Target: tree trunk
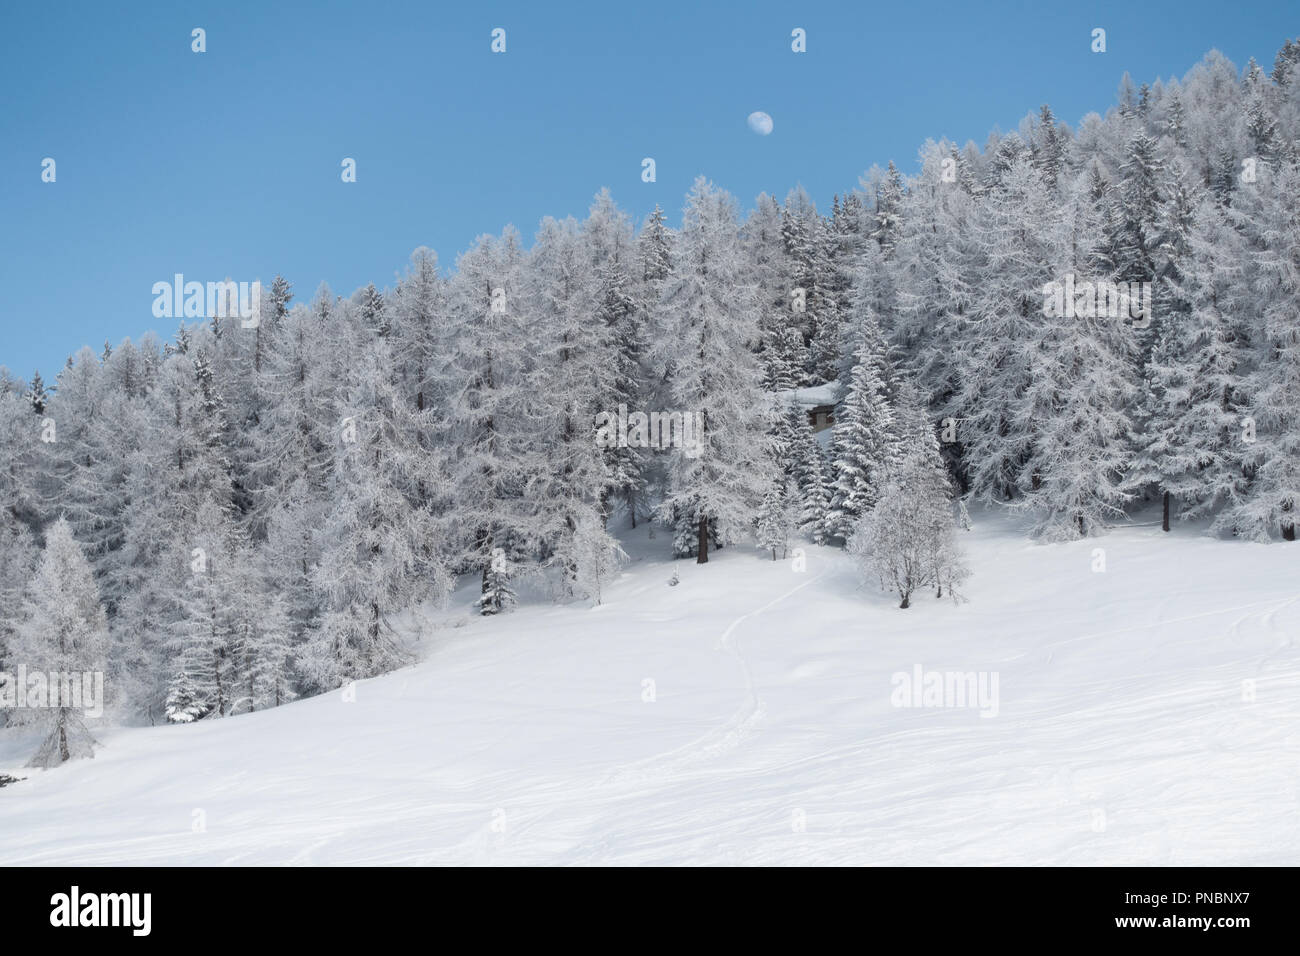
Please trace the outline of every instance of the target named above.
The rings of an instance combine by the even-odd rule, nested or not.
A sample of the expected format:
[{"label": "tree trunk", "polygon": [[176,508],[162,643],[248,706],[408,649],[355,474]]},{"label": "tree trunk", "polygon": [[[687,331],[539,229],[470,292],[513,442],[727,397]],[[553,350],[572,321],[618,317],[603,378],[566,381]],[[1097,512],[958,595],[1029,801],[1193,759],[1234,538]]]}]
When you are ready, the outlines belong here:
[{"label": "tree trunk", "polygon": [[906,609],[910,607],[910,594],[905,594],[902,596],[902,600],[899,606],[900,609]]},{"label": "tree trunk", "polygon": [[1162,530],[1169,533],[1170,527],[1169,519],[1170,517],[1170,501],[1171,497],[1170,492],[1166,490],[1163,494]]},{"label": "tree trunk", "polygon": [[221,676],[221,654],[214,651],[213,661],[217,696],[217,712],[219,717],[225,716],[226,712],[225,707],[225,691]]},{"label": "tree trunk", "polygon": [[70,760],[70,752],[67,741],[66,718],[64,712],[60,710],[58,721],[59,751],[61,763]]},{"label": "tree trunk", "polygon": [[1283,540],[1290,541],[1296,541],[1296,532],[1294,523],[1289,524],[1284,524],[1282,528],[1282,534]]},{"label": "tree trunk", "polygon": [[708,521],[707,517],[701,514],[698,525],[697,556],[697,564],[707,563],[708,559]]}]

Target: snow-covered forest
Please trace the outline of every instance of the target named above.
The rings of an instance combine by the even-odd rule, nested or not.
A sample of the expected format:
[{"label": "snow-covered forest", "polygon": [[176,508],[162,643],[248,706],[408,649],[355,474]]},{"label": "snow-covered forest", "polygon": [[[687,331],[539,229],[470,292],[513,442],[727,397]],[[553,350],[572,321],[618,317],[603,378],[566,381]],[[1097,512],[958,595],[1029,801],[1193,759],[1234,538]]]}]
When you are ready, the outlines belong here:
[{"label": "snow-covered forest", "polygon": [[[951,594],[970,573],[955,544],[967,501],[1028,512],[1035,537],[1053,542],[1103,534],[1137,508],[1161,503],[1167,521],[1206,519],[1213,535],[1293,541],[1300,498],[1300,44],[1286,42],[1270,71],[1252,62],[1242,71],[1214,52],[1179,81],[1121,84],[1117,106],[1070,129],[1046,107],[983,145],[926,142],[913,176],[889,164],[819,211],[802,190],[758,198],[750,210],[702,176],[687,197],[679,229],[658,209],[640,224],[601,190],[583,221],[544,219],[530,244],[513,227],[476,240],[445,270],[433,250],[418,248],[399,277],[340,296],[325,285],[307,294],[281,276],[266,284],[257,320],[190,318],[165,343],[150,336],[73,354],[53,382],[0,370],[0,671],[21,660],[53,669],[106,671],[110,708],[122,721],[191,722],[264,709],[392,670],[407,661],[391,622],[412,605],[441,600],[464,574],[481,581],[480,613],[509,613],[522,580],[543,581],[558,602],[597,602],[622,557],[616,532],[655,521],[664,552],[704,563],[715,548],[750,548],[756,561],[783,557],[799,539],[847,546],[904,605],[917,587]],[[701,426],[699,451],[596,438],[620,410]],[[835,397],[834,427],[818,435],[794,391],[816,385]]]}]

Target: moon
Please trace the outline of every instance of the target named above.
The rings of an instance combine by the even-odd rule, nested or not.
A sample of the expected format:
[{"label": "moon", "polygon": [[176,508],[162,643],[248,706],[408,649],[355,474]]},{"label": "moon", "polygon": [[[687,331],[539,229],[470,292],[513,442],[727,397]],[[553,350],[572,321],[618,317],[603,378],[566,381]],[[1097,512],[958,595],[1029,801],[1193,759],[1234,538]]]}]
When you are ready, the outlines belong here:
[{"label": "moon", "polygon": [[774,126],[773,121],[769,114],[761,111],[757,111],[750,114],[747,120],[748,125],[751,130],[756,133],[763,136],[769,135],[773,130]]}]

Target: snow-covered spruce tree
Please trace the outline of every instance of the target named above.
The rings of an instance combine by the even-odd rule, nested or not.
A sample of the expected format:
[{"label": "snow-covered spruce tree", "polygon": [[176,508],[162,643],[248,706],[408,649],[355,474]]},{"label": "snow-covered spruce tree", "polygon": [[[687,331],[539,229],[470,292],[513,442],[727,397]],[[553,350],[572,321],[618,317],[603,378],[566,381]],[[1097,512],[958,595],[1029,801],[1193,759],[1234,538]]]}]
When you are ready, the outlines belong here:
[{"label": "snow-covered spruce tree", "polygon": [[795,326],[787,326],[765,334],[762,353],[763,369],[763,385],[766,390],[776,392],[785,391],[799,387],[807,382],[808,376],[804,370],[808,364],[808,351],[799,328]]},{"label": "snow-covered spruce tree", "polygon": [[289,312],[289,302],[293,299],[292,286],[283,276],[277,274],[273,279],[270,287],[265,294],[259,320],[252,329],[253,369],[255,374],[260,373],[263,354],[263,346],[268,333],[272,331]]},{"label": "snow-covered spruce tree", "polygon": [[35,371],[33,375],[28,388],[24,396],[31,410],[38,415],[44,414],[49,400],[49,396],[39,371]]},{"label": "snow-covered spruce tree", "polygon": [[663,282],[672,273],[672,233],[666,225],[666,216],[657,204],[637,239],[637,258],[641,265],[641,277],[644,282]]},{"label": "snow-covered spruce tree", "polygon": [[168,650],[171,656],[171,679],[168,687],[165,712],[169,722],[186,723],[207,717],[223,717],[231,712],[239,672],[228,620],[231,603],[239,597],[230,591],[228,574],[232,543],[228,517],[212,501],[204,504],[189,531],[189,542],[192,546],[188,575],[174,599],[177,611],[169,630]]},{"label": "snow-covered spruce tree", "polygon": [[[794,189],[787,197],[783,215],[783,239],[789,262],[787,275],[792,287],[785,290],[784,298],[787,310],[797,301],[799,311],[792,311],[783,326],[798,328],[808,346],[805,353],[806,363],[799,384],[824,382],[834,378],[837,370],[841,323],[838,274],[835,261],[836,237],[803,189]],[[767,335],[770,340],[793,344],[793,337]]]},{"label": "snow-covered spruce tree", "polygon": [[[722,546],[735,541],[747,529],[767,487],[773,466],[769,446],[767,403],[760,388],[760,374],[754,352],[759,334],[749,285],[745,284],[735,205],[731,196],[700,177],[691,190],[684,212],[675,272],[660,301],[661,326],[670,356],[669,396],[683,420],[704,425],[690,443],[666,450],[668,487],[661,513],[678,522],[677,556],[695,555],[698,563],[707,563],[711,528]],[[694,541],[684,540],[679,531],[694,527]]]},{"label": "snow-covered spruce tree", "polygon": [[[633,410],[643,407],[650,380],[647,331],[648,309],[637,297],[638,290],[636,245],[629,218],[614,203],[607,189],[599,192],[582,227],[583,246],[594,292],[595,323],[604,333],[591,340],[611,357],[598,385],[609,392],[597,396],[601,410],[616,411],[621,404]],[[612,446],[602,450],[608,480],[600,509],[606,520],[616,499],[626,508],[630,526],[636,528],[639,516],[648,516],[652,509],[648,488],[648,470],[643,449]]]},{"label": "snow-covered spruce tree", "polygon": [[[1108,197],[1112,204],[1108,227],[1113,230],[1109,245],[1108,263],[1114,270],[1111,277],[1117,282],[1154,282],[1158,267],[1161,212],[1165,200],[1163,193],[1167,180],[1167,173],[1161,153],[1154,139],[1139,133],[1128,145],[1120,171],[1120,182]],[[1148,359],[1159,330],[1161,317],[1155,314],[1134,329],[1138,354],[1143,364]]]},{"label": "snow-covered spruce tree", "polygon": [[775,199],[763,192],[757,199],[756,207],[745,220],[742,232],[748,280],[754,287],[758,306],[762,346],[760,356],[763,368],[764,386],[769,391],[787,390],[805,384],[807,356],[802,329],[802,316],[795,312],[796,304],[792,259],[786,251],[782,209]]},{"label": "snow-covered spruce tree", "polygon": [[773,561],[785,557],[789,544],[789,540],[795,529],[794,510],[789,479],[779,474],[772,482],[762,501],[758,516],[755,535],[757,547],[763,551],[770,551]]},{"label": "snow-covered spruce tree", "polygon": [[847,392],[837,408],[830,449],[831,471],[831,497],[825,523],[826,533],[831,537],[847,539],[862,516],[874,506],[886,472],[897,464],[897,437],[894,416],[887,394],[888,361],[880,337],[864,334],[850,378]]},{"label": "snow-covered spruce tree", "polygon": [[1060,128],[1049,105],[1043,104],[1040,110],[1039,119],[1030,141],[1031,155],[1036,166],[1049,188],[1054,190],[1058,183],[1058,178],[1066,163],[1070,140],[1066,131]]},{"label": "snow-covered spruce tree", "polygon": [[[657,305],[673,272],[676,235],[666,224],[666,216],[657,204],[636,238],[635,255],[638,268],[635,274],[638,282],[635,297],[644,306],[643,324],[647,337],[652,343],[659,338],[661,330],[656,326],[661,317]],[[661,388],[666,380],[667,370],[661,363],[668,357],[660,352],[651,349],[646,356],[648,377],[652,390]],[[652,397],[657,397],[657,391],[652,391]]]},{"label": "snow-covered spruce tree", "polygon": [[831,489],[827,477],[828,466],[821,446],[817,440],[806,412],[793,401],[786,405],[785,420],[781,433],[788,441],[785,456],[785,472],[790,481],[790,491],[797,528],[818,545],[826,542],[826,518],[831,498]]},{"label": "snow-covered spruce tree", "polygon": [[[866,226],[865,213],[860,194],[847,194],[833,197],[832,214],[826,221],[827,231],[826,238],[830,268],[829,286],[834,297],[839,318],[841,341],[845,335],[844,326],[850,314],[858,264],[866,250],[872,245]],[[841,343],[828,343],[828,348],[837,353],[833,357],[836,372],[832,378],[843,375],[844,359]]]},{"label": "snow-covered spruce tree", "polygon": [[[642,322],[645,313],[629,292],[630,280],[620,264],[610,263],[601,268],[598,277],[596,321],[605,324],[611,337],[613,356],[611,390],[607,403],[611,410],[622,405],[632,410],[641,408],[646,379],[644,359],[648,348]],[[647,467],[643,449],[614,446],[605,449],[604,455],[610,495],[623,503],[632,529],[637,526],[638,516],[650,515],[652,506],[648,492]],[[602,508],[607,515],[612,506],[607,502]]]},{"label": "snow-covered spruce tree", "polygon": [[811,337],[809,341],[807,366],[812,382],[834,381],[838,376],[843,322],[841,294],[846,279],[841,275],[837,261],[838,239],[825,218],[816,215],[811,221],[813,226],[810,245],[811,259],[807,264],[805,281],[809,282],[808,303],[811,307]]},{"label": "snow-covered spruce tree", "polygon": [[[54,767],[72,758],[93,756],[94,741],[83,719],[86,690],[84,681],[97,672],[104,672],[108,625],[91,569],[67,522],[61,518],[47,529],[44,551],[23,601],[23,618],[18,627],[12,664],[25,666],[28,673],[57,674],[56,682],[48,687],[50,697],[45,708],[24,711],[22,718],[39,722],[46,736],[29,764],[35,767]],[[63,698],[63,678],[81,674],[82,702]]]},{"label": "snow-covered spruce tree", "polygon": [[495,548],[483,573],[480,595],[473,604],[482,616],[489,616],[508,611],[514,607],[517,602],[517,597],[511,583],[515,575],[515,570],[504,548]]}]

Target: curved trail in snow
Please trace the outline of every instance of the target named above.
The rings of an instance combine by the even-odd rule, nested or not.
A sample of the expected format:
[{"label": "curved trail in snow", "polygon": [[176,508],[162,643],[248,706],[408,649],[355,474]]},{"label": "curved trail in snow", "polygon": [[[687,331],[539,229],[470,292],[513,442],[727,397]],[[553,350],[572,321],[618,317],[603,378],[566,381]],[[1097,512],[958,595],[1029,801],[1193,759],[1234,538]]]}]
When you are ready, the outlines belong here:
[{"label": "curved trail in snow", "polygon": [[716,757],[737,747],[750,733],[763,716],[762,700],[758,695],[749,661],[734,638],[735,632],[743,623],[765,612],[821,579],[825,575],[818,575],[761,606],[738,617],[726,628],[719,640],[721,648],[738,660],[745,682],[747,700],[726,722],[685,745],[617,768],[607,775],[603,784],[614,784],[667,776],[693,765]]}]

